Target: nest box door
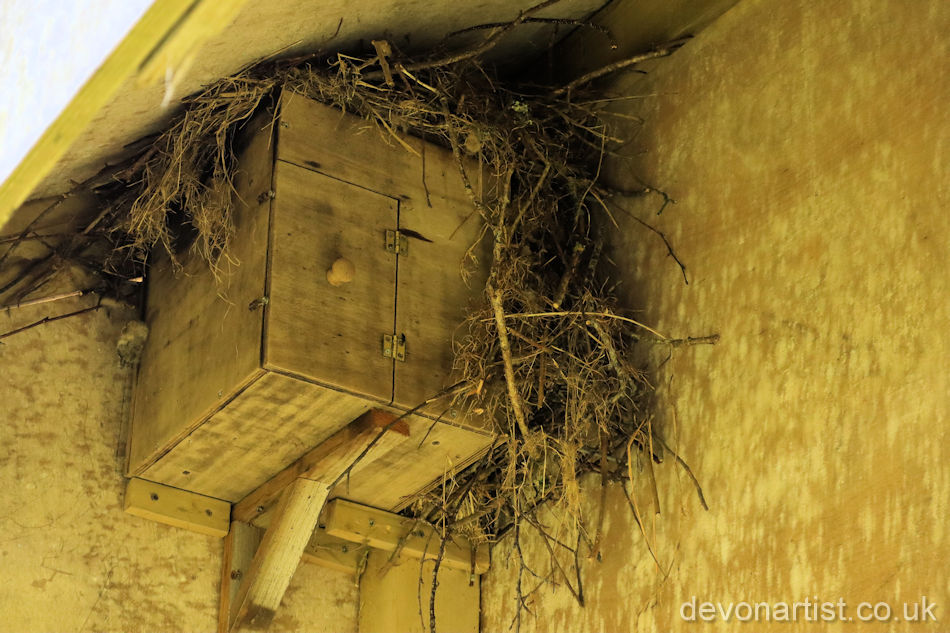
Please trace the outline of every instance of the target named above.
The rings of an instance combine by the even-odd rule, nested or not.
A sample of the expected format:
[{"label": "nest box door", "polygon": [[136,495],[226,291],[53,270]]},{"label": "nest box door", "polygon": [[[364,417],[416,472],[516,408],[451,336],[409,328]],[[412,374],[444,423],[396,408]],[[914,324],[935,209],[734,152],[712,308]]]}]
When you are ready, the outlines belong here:
[{"label": "nest box door", "polygon": [[393,359],[382,355],[382,337],[393,332],[396,303],[397,257],[386,250],[384,236],[398,224],[398,203],[395,199],[291,163],[277,160],[269,252],[269,302],[265,315],[264,368],[388,403],[393,399]]}]

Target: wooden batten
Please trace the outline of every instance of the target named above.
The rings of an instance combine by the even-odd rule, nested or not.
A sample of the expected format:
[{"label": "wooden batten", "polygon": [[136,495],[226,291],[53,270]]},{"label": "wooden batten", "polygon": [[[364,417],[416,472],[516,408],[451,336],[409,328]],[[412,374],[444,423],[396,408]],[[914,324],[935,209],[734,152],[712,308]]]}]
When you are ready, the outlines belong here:
[{"label": "wooden batten", "polygon": [[217,537],[223,537],[228,534],[230,513],[231,506],[228,502],[137,478],[131,478],[128,483],[125,496],[125,511],[130,514],[162,523]]},{"label": "wooden batten", "polygon": [[225,540],[222,567],[218,627],[218,633],[228,633],[234,614],[234,607],[242,580],[248,573],[255,554],[263,537],[263,530],[238,521],[231,521],[230,530]]},{"label": "wooden batten", "polygon": [[[440,538],[430,525],[396,514],[365,506],[341,499],[328,502],[322,518],[324,529],[328,535],[356,543],[364,544],[375,549],[391,552],[398,550],[400,555],[417,559],[434,560],[439,556]],[[441,566],[478,575],[487,573],[490,563],[488,547],[474,547],[466,541],[460,539],[446,544]]]},{"label": "wooden batten", "polygon": [[317,528],[314,532],[304,551],[302,558],[303,562],[314,564],[346,573],[357,574],[364,564],[364,560],[371,549],[367,546],[330,536],[321,528]]}]

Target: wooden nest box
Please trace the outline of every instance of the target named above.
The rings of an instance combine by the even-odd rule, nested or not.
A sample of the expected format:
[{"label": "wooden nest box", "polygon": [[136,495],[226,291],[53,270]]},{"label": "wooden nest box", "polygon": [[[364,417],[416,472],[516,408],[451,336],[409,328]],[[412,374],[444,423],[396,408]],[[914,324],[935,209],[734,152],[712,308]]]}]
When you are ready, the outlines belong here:
[{"label": "wooden nest box", "polygon": [[[135,388],[128,474],[140,478],[236,503],[354,420],[375,407],[401,415],[452,384],[452,340],[472,300],[484,286],[484,270],[463,282],[460,268],[466,252],[478,240],[482,225],[464,188],[451,152],[414,138],[402,138],[416,154],[395,141],[388,143],[370,123],[296,95],[285,94],[278,118],[261,117],[251,123],[234,181],[234,234],[220,283],[197,256],[186,260],[177,275],[167,261],[154,262],[149,277],[147,319],[150,329]],[[406,418],[409,433],[375,447],[333,494],[385,510],[399,510],[416,494],[476,460],[493,442],[490,430],[445,398]],[[488,254],[480,249],[479,261],[488,262]]]}]

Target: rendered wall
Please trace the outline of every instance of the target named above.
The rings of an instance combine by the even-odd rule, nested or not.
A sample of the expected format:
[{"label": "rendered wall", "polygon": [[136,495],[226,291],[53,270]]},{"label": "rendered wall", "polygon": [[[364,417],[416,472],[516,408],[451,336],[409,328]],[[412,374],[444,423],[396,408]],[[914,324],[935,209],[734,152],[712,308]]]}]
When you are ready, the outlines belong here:
[{"label": "rendered wall", "polygon": [[[129,370],[120,367],[115,345],[123,324],[132,316],[125,310],[98,311],[47,324],[0,340],[0,481],[5,482],[0,495],[0,570],[0,632],[106,631],[209,632],[216,630],[222,540],[155,523],[123,513],[124,484],[117,452],[121,425],[127,417]],[[356,631],[357,590],[349,575],[303,563],[296,573],[273,626],[275,631]],[[76,299],[0,313],[0,334],[50,315],[63,314],[95,303],[94,299]]]},{"label": "rendered wall", "polygon": [[[677,200],[658,217],[659,195],[627,201],[630,212],[664,232],[689,271],[689,287],[657,237],[617,211],[621,229],[611,254],[624,274],[624,296],[645,321],[671,336],[721,334],[720,344],[679,349],[658,375],[660,421],[705,488],[711,511],[701,510],[689,479],[669,460],[657,469],[662,513],[653,520],[647,485],[635,490],[662,568],[653,563],[619,490],[610,492],[602,562],[585,561],[583,575],[587,608],[578,608],[564,588],[536,592],[521,631],[863,631],[943,631],[950,627],[950,537],[945,524],[950,506],[950,373],[946,368],[950,352],[950,183],[950,73],[950,5],[940,0],[850,0],[838,2],[743,0],[645,78],[627,77],[613,85],[623,94],[656,95],[632,102],[626,111],[647,121],[624,160],[611,160],[608,172],[615,183],[636,188],[635,173]],[[845,601],[851,622],[784,622],[684,622],[680,607],[695,595],[698,601]],[[508,631],[514,612],[515,557],[503,547],[496,550],[483,593],[483,631]],[[902,620],[901,605],[925,597],[936,606],[937,623],[857,622],[858,603],[886,601]],[[525,552],[543,574],[545,551],[535,539]],[[597,486],[588,486],[592,510],[597,508]]]}]

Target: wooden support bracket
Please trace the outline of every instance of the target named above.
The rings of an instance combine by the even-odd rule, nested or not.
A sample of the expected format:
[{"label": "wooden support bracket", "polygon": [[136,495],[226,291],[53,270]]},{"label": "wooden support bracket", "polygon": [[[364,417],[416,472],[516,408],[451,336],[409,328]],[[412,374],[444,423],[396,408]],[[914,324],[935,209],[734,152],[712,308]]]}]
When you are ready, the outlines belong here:
[{"label": "wooden support bracket", "polygon": [[[401,440],[399,435],[409,436],[408,424],[391,413],[376,409],[371,409],[313,449],[234,505],[232,516],[234,520],[250,523],[265,528],[270,520],[270,513],[284,488],[299,477],[332,483],[346,470],[379,435],[385,428],[394,433],[387,433],[376,442],[371,451],[383,453]],[[372,463],[373,455],[367,454],[356,468],[361,469]]]},{"label": "wooden support bracket", "polygon": [[128,483],[125,496],[125,511],[130,514],[174,526],[222,538],[228,534],[230,511],[230,504],[225,501],[137,478],[131,478]]},{"label": "wooden support bracket", "polygon": [[[440,538],[431,525],[392,513],[340,499],[334,499],[328,503],[323,515],[324,529],[328,535],[356,543],[365,544],[373,548],[391,552],[399,549],[400,555],[417,559],[436,560],[440,547]],[[441,566],[480,575],[489,571],[490,555],[487,547],[474,547],[466,541],[459,539],[446,544]]]},{"label": "wooden support bracket", "polygon": [[230,610],[233,614],[230,625],[231,630],[266,630],[271,622],[317,524],[318,518],[329,493],[329,484],[302,478],[297,478],[282,494],[270,526],[267,530],[241,584]]},{"label": "wooden support bracket", "polygon": [[[264,630],[269,626],[297,567],[309,547],[313,553],[309,555],[323,564],[335,565],[348,570],[358,565],[356,547],[351,555],[349,546],[329,542],[317,535],[317,525],[320,514],[334,484],[374,443],[385,439],[387,434],[380,437],[381,429],[398,429],[400,423],[394,415],[372,409],[260,487],[234,506],[232,531],[226,543],[222,574],[219,629],[223,631]],[[258,547],[256,541],[259,529],[248,524],[251,518],[259,517],[266,508],[269,512],[269,524]]]}]

